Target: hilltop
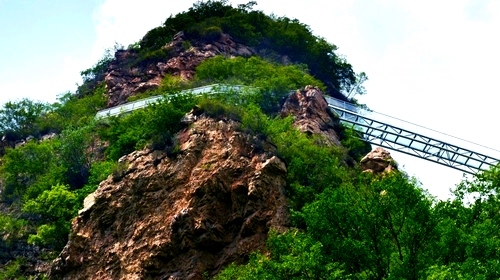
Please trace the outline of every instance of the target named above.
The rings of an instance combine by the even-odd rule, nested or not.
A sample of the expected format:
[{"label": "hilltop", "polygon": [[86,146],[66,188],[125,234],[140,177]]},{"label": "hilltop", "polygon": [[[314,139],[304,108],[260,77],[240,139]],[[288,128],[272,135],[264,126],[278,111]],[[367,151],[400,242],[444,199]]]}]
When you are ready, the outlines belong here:
[{"label": "hilltop", "polygon": [[[500,277],[498,266],[498,177],[495,170],[478,175],[474,182],[463,182],[450,201],[437,201],[421,188],[417,180],[399,170],[387,151],[377,149],[365,157],[372,147],[359,139],[358,131],[342,124],[328,108],[323,94],[349,101],[353,94],[364,94],[365,73],[355,73],[333,44],[313,34],[308,26],[294,19],[267,15],[253,9],[254,2],[234,7],[224,1],[197,2],[189,11],[171,16],[160,26],[151,30],[135,44],[108,52],[90,69],[82,71],[83,83],[76,92],[64,95],[53,105],[26,100],[7,103],[0,112],[0,130],[3,135],[1,155],[0,279],[12,279],[33,277],[55,279],[357,279],[495,279]],[[99,120],[94,117],[98,110],[155,95],[169,97],[143,109],[121,116]],[[176,95],[179,91],[214,83],[248,86],[248,90],[219,92],[208,95]],[[478,195],[470,204],[463,203],[472,192]]]}]

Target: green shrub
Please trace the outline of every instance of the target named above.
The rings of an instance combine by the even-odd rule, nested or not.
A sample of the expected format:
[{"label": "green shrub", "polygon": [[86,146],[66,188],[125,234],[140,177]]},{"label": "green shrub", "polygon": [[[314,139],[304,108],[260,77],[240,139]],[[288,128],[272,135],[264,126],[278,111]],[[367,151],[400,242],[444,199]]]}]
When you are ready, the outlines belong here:
[{"label": "green shrub", "polygon": [[357,131],[352,127],[347,126],[343,126],[339,135],[341,139],[342,146],[348,150],[348,155],[358,162],[367,154],[371,151],[372,148],[370,144],[361,140],[362,132]]},{"label": "green shrub", "polygon": [[335,263],[328,263],[324,256],[323,245],[306,234],[296,231],[292,231],[281,235],[271,232],[267,242],[268,249],[270,252],[270,257],[260,253],[255,253],[251,255],[248,264],[239,266],[231,265],[214,278],[220,280],[227,279],[327,279],[351,279],[344,271],[343,266]]},{"label": "green shrub", "polygon": [[112,178],[114,182],[118,182],[119,181],[125,176],[129,166],[128,162],[119,162],[113,167],[112,172]]},{"label": "green shrub", "polygon": [[233,104],[223,101],[224,97],[219,98],[221,99],[205,96],[200,98],[198,102],[198,107],[203,111],[205,115],[217,119],[223,119],[225,118],[235,120],[240,120],[242,111],[241,108]]},{"label": "green shrub", "polygon": [[173,49],[169,48],[162,47],[162,48],[154,50],[146,50],[139,52],[138,56],[134,61],[130,63],[129,67],[131,68],[138,67],[144,67],[151,64],[156,64],[157,62],[166,61],[170,58],[171,58],[173,53]]},{"label": "green shrub", "polygon": [[68,92],[59,97],[57,103],[53,104],[50,112],[44,115],[42,120],[47,130],[58,132],[68,129],[86,126],[92,122],[97,112],[106,107],[107,97],[105,83],[100,83],[94,88],[92,92],[84,96]]},{"label": "green shrub", "polygon": [[239,84],[255,87],[260,93],[259,94],[241,95],[237,101],[240,106],[245,104],[254,103],[261,107],[264,112],[269,113],[274,112],[280,107],[281,103],[291,90],[295,90],[310,85],[317,86],[324,89],[324,85],[318,80],[307,74],[301,65],[293,65],[285,66],[271,63],[257,57],[243,58],[244,57],[226,58],[220,56],[204,60],[196,69],[196,80],[201,81],[206,84],[214,83]]},{"label": "green shrub", "polygon": [[23,257],[19,257],[17,258],[12,260],[8,262],[5,266],[1,267],[0,268],[0,279],[4,279],[8,280],[13,279],[18,279],[20,280],[27,279],[23,274],[23,267],[25,267],[27,263],[27,260]]},{"label": "green shrub", "polygon": [[148,51],[162,48],[164,46],[171,40],[176,31],[169,30],[162,26],[150,29],[139,43],[140,47],[140,50],[148,50]]},{"label": "green shrub", "polygon": [[219,39],[222,33],[222,31],[220,27],[216,26],[210,26],[202,31],[201,37],[206,40],[212,41],[217,40]]},{"label": "green shrub", "polygon": [[56,250],[61,250],[67,242],[70,229],[70,221],[76,214],[80,205],[79,205],[76,194],[70,191],[67,186],[61,185],[55,185],[49,190],[45,191],[35,199],[30,200],[25,203],[22,210],[27,213],[36,214],[40,215],[42,223],[37,228],[37,233],[28,237],[28,242],[37,245],[42,245],[50,247]]},{"label": "green shrub", "polygon": [[6,257],[2,254],[8,252],[13,243],[23,240],[27,233],[28,221],[21,219],[17,219],[7,215],[0,214],[0,257]]},{"label": "green shrub", "polygon": [[186,40],[182,42],[182,47],[184,51],[187,51],[192,48],[192,45],[190,41],[188,40]]},{"label": "green shrub", "polygon": [[101,137],[105,140],[110,141],[106,154],[112,160],[117,160],[122,156],[127,154],[135,150],[144,148],[144,145],[151,144],[153,148],[162,148],[173,144],[172,137],[181,127],[180,120],[190,109],[194,107],[195,102],[193,97],[187,94],[182,96],[171,96],[157,103],[140,110],[135,111],[126,116],[111,118],[109,126],[100,132]]},{"label": "green shrub", "polygon": [[111,175],[116,168],[117,164],[116,162],[106,161],[97,161],[93,162],[89,172],[90,174],[87,184],[86,184],[80,189],[74,190],[77,197],[78,207],[80,210],[83,206],[83,202],[86,197],[97,189],[100,183],[106,179],[110,175]]},{"label": "green shrub", "polygon": [[[94,93],[96,87],[104,81],[105,74],[109,66],[114,59],[114,53],[111,49],[107,49],[100,60],[92,67],[80,72],[83,82],[83,84],[78,86],[77,93],[78,96],[81,97]],[[115,47],[114,51],[118,50]]]},{"label": "green shrub", "polygon": [[45,221],[56,221],[61,220],[68,221],[75,216],[78,209],[75,207],[77,203],[75,194],[69,190],[68,186],[62,185],[55,185],[50,190],[46,190],[35,199],[30,200],[25,203],[23,207],[23,211],[30,213],[40,214]]},{"label": "green shrub", "polygon": [[3,179],[3,189],[1,194],[4,199],[11,201],[22,197],[28,188],[49,172],[49,170],[57,164],[57,160],[54,156],[55,152],[55,148],[49,140],[38,144],[36,141],[30,141],[24,146],[13,149],[8,149],[2,160],[2,165],[0,168],[0,172]]},{"label": "green shrub", "polygon": [[161,84],[158,88],[146,91],[142,93],[139,93],[129,97],[126,101],[132,101],[139,100],[150,97],[155,96],[174,94],[178,93],[179,91],[188,89],[194,87],[190,81],[185,81],[179,76],[175,76],[167,74],[162,78]]}]

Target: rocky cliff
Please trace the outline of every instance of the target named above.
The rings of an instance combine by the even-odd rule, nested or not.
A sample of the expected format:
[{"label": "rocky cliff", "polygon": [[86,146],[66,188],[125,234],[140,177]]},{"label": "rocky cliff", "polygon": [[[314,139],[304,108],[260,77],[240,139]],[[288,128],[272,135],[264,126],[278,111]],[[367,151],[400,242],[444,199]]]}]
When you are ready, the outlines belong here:
[{"label": "rocky cliff", "polygon": [[50,274],[52,278],[83,279],[201,279],[204,272],[212,275],[231,262],[242,263],[250,252],[264,248],[268,231],[272,228],[280,230],[288,225],[288,215],[283,188],[286,174],[286,166],[273,152],[270,143],[256,143],[267,148],[261,152],[255,151],[256,140],[236,130],[237,123],[230,120],[217,120],[201,117],[196,122],[178,134],[179,152],[175,157],[169,156],[163,151],[144,150],[133,153],[121,159],[124,173],[111,176],[102,183],[87,206],[73,222],[73,228],[69,243],[54,263]]},{"label": "rocky cliff", "polygon": [[[287,170],[284,162],[275,155],[275,149],[272,144],[238,130],[239,123],[229,119],[218,120],[207,117],[201,111],[196,111],[185,118],[191,124],[177,134],[178,151],[173,154],[165,151],[146,149],[132,153],[120,160],[123,168],[101,183],[98,189],[86,199],[86,206],[74,220],[70,240],[60,255],[54,262],[49,275],[53,279],[202,279],[204,275],[214,275],[230,263],[241,263],[248,259],[250,252],[265,249],[265,241],[270,230],[284,231],[289,225],[288,211],[284,189]],[[321,134],[329,141],[339,143],[332,128],[334,121],[330,116],[323,97],[317,89],[311,87],[291,95],[283,109],[283,115],[293,114],[296,119],[296,125],[305,131]]]},{"label": "rocky cliff", "polygon": [[136,94],[147,90],[156,88],[161,85],[161,81],[166,74],[180,77],[185,80],[189,80],[193,78],[196,67],[205,59],[219,55],[230,56],[242,56],[246,57],[256,54],[253,49],[241,44],[234,42],[230,35],[223,34],[212,42],[208,44],[203,43],[187,42],[184,37],[181,31],[166,45],[161,49],[166,53],[158,62],[135,65],[134,61],[138,61],[138,53],[133,50],[127,50],[117,51],[114,59],[105,74],[105,82],[109,98],[107,107],[119,105],[127,102],[127,98]]},{"label": "rocky cliff", "polygon": [[290,115],[294,116],[294,126],[298,128],[301,131],[310,135],[318,135],[321,142],[325,145],[330,145],[341,146],[337,132],[340,129],[340,125],[329,108],[327,102],[319,88],[311,86],[307,86],[302,90],[298,90],[293,94],[290,95],[285,102],[281,111],[281,116],[284,117]]}]

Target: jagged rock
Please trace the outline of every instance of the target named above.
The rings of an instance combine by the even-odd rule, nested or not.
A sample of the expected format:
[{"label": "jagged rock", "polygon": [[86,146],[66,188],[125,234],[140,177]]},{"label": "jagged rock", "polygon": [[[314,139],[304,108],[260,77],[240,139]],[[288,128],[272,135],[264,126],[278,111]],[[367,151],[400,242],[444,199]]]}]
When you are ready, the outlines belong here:
[{"label": "jagged rock", "polygon": [[230,56],[241,56],[248,57],[254,55],[255,51],[251,48],[235,42],[228,34],[221,34],[219,39],[209,44],[193,42],[189,49],[185,49],[184,41],[185,43],[184,33],[180,32],[174,36],[173,40],[164,46],[164,50],[168,53],[163,60],[155,63],[141,66],[134,66],[133,63],[137,58],[137,52],[133,50],[124,50],[116,52],[115,56],[115,60],[111,63],[105,76],[105,82],[108,94],[108,102],[107,107],[111,107],[126,103],[129,97],[141,92],[156,88],[161,85],[162,78],[168,74],[180,77],[185,80],[189,80],[193,78],[196,67],[204,60],[219,55]]},{"label": "jagged rock", "polygon": [[361,168],[364,172],[381,173],[390,172],[398,169],[393,159],[388,151],[380,147],[378,147],[372,151],[365,156],[360,162]]},{"label": "jagged rock", "polygon": [[196,106],[192,109],[192,110],[183,116],[180,121],[182,125],[189,125],[193,123],[203,114],[203,110],[200,107]]},{"label": "jagged rock", "polygon": [[[18,148],[24,146],[28,142],[35,139],[35,137],[30,135],[25,139],[17,139],[11,136],[6,134],[7,135],[3,135],[0,141],[0,156],[3,156],[6,152],[7,149],[12,148]],[[44,141],[52,139],[58,136],[57,135],[56,133],[49,133],[40,137],[39,142]]]},{"label": "jagged rock", "polygon": [[319,88],[311,86],[306,86],[304,90],[299,90],[289,96],[284,104],[281,112],[281,116],[293,115],[295,117],[294,126],[305,133],[323,136],[322,143],[326,145],[332,145],[341,146],[341,144],[335,130],[339,123],[335,121],[332,113],[328,107],[328,104]]},{"label": "jagged rock", "polygon": [[123,168],[122,176],[117,179],[111,176],[100,184],[99,188],[87,199],[86,206],[73,221],[70,240],[60,255],[54,262],[49,273],[50,279],[203,279],[203,272],[213,275],[232,262],[241,263],[247,260],[249,253],[264,248],[268,232],[272,228],[282,232],[290,224],[284,192],[286,169],[284,162],[274,155],[273,146],[236,129],[239,125],[231,120],[219,121],[199,115],[196,121],[177,134],[178,152],[174,158],[164,151],[154,150],[143,150],[127,155],[120,164]]},{"label": "jagged rock", "polygon": [[16,141],[15,144],[15,148],[17,148],[25,146],[27,142],[23,139]]},{"label": "jagged rock", "polygon": [[42,135],[42,137],[40,139],[41,142],[44,141],[50,140],[56,138],[57,136],[57,134],[53,132],[51,133],[50,133]]}]

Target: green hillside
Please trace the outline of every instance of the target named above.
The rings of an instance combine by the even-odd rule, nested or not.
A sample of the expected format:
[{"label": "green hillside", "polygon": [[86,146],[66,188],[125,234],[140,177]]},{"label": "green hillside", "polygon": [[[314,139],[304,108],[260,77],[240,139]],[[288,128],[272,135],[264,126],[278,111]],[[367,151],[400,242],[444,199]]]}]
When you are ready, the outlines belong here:
[{"label": "green hillside", "polygon": [[[92,68],[82,71],[83,83],[76,92],[62,95],[54,105],[25,100],[5,103],[0,110],[0,131],[10,143],[25,141],[23,145],[2,148],[0,172],[0,279],[33,279],[33,260],[51,261],[61,251],[68,239],[72,219],[82,207],[84,198],[98,187],[99,183],[110,175],[118,177],[125,167],[117,161],[122,156],[145,147],[167,151],[174,158],[179,144],[174,141],[174,135],[181,129],[180,118],[196,106],[214,118],[239,120],[241,130],[270,140],[288,166],[287,190],[294,229],[282,234],[271,232],[268,239],[268,252],[255,252],[245,264],[232,264],[215,279],[500,279],[500,176],[497,169],[479,174],[471,181],[462,182],[448,201],[439,201],[423,190],[418,181],[401,171],[377,177],[346,164],[351,158],[359,160],[370,148],[353,136],[353,130],[341,128],[340,138],[345,148],[320,146],[314,137],[305,135],[292,127],[292,118],[279,118],[277,110],[289,92],[313,84],[334,97],[346,99],[353,94],[364,94],[362,83],[367,78],[364,73],[356,74],[349,63],[337,53],[334,45],[315,35],[308,26],[294,19],[267,15],[253,9],[254,2],[234,7],[225,1],[198,2],[186,12],[168,18],[163,25],[151,30],[137,43],[127,48],[138,53],[136,65],[155,63],[169,55],[163,47],[176,33],[183,31],[192,43],[210,42],[222,33],[230,34],[236,41],[256,49],[260,56],[228,58],[220,56],[208,59],[197,66],[194,80],[186,81],[167,75],[159,88],[142,93],[134,98],[156,95],[170,95],[186,88],[215,83],[242,84],[259,88],[257,92],[241,94],[221,94],[210,96],[177,96],[122,117],[116,117],[103,122],[94,119],[96,112],[106,107],[108,99],[103,80],[107,67],[115,58],[108,54]],[[290,58],[291,64],[283,65],[278,58],[285,55]],[[57,136],[40,141],[41,137],[52,133]]]}]

